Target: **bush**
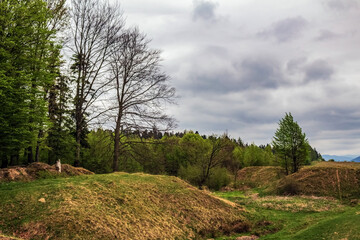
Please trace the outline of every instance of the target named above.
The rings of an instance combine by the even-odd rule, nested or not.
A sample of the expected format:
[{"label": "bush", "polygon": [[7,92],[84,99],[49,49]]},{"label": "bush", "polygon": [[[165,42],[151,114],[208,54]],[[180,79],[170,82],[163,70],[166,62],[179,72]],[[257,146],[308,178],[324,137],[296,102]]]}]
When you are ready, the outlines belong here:
[{"label": "bush", "polygon": [[226,169],[224,168],[216,168],[212,170],[210,177],[207,182],[206,184],[209,188],[217,191],[221,188],[228,185],[231,181],[231,180]]},{"label": "bush", "polygon": [[193,185],[199,185],[199,184],[201,180],[201,170],[198,166],[194,165],[188,165],[187,167],[181,166],[179,170],[179,177],[187,181]]}]

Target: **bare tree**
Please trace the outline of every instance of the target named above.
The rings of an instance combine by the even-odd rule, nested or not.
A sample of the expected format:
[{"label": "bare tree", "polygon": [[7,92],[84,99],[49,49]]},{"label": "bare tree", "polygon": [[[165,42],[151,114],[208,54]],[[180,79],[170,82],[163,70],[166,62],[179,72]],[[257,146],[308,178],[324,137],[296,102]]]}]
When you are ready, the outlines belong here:
[{"label": "bare tree", "polygon": [[110,5],[109,1],[93,0],[72,0],[70,15],[71,16],[72,42],[70,47],[73,58],[73,63],[72,67],[76,88],[74,100],[74,112],[73,116],[75,120],[76,130],[76,140],[77,144],[75,166],[80,164],[81,141],[85,138],[87,128],[89,121],[101,114],[101,111],[94,111],[95,103],[106,90],[109,82],[105,76],[109,66],[110,50],[116,42],[123,28],[123,19],[118,5]]},{"label": "bare tree", "polygon": [[[222,165],[229,157],[230,153],[232,153],[233,147],[226,134],[224,134],[224,135],[220,137],[212,136],[209,137],[209,141],[211,144],[210,150],[206,157],[201,160],[200,161],[200,166],[201,172],[199,184],[199,188],[201,188],[209,178],[210,176],[211,170],[217,167]],[[226,151],[227,148],[230,148],[231,150]]]},{"label": "bare tree", "polygon": [[149,42],[144,34],[141,34],[137,28],[126,31],[122,34],[116,44],[112,51],[111,62],[111,80],[112,92],[115,97],[113,100],[113,105],[109,113],[111,118],[115,120],[114,152],[113,167],[113,171],[118,171],[119,167],[120,145],[120,139],[123,134],[132,130],[142,130],[152,128],[157,125],[167,128],[171,127],[174,122],[172,118],[163,113],[163,108],[164,104],[173,102],[175,89],[168,85],[169,77],[161,71],[160,64],[160,51],[149,49]]}]

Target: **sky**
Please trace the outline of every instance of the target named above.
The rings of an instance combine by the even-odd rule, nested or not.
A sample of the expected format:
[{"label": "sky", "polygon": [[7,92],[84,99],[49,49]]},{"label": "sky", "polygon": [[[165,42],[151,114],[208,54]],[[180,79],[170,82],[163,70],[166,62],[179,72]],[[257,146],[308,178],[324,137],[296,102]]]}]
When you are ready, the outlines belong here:
[{"label": "sky", "polygon": [[280,119],[289,111],[305,133],[311,145],[323,154],[346,155],[360,155],[360,0],[214,0],[183,0],[179,1],[161,0],[121,0],[120,4],[126,19],[127,26],[136,26],[152,40],[151,47],[162,50],[163,70],[171,77],[171,85],[175,87],[178,94],[177,105],[167,105],[167,113],[176,118],[179,131],[188,130],[198,131],[202,134],[221,134],[227,131],[232,138],[240,138],[245,142],[259,144],[271,143]]}]

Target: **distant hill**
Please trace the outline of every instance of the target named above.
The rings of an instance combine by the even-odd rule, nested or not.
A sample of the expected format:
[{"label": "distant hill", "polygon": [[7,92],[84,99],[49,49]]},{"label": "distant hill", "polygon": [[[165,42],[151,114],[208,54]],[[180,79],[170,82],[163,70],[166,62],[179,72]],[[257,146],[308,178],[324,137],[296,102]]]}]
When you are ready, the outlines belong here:
[{"label": "distant hill", "polygon": [[357,157],[351,160],[353,162],[360,162],[360,156]]},{"label": "distant hill", "polygon": [[354,155],[347,155],[343,156],[333,155],[322,155],[323,158],[327,161],[331,159],[334,159],[336,161],[351,161],[356,157],[358,156]]}]

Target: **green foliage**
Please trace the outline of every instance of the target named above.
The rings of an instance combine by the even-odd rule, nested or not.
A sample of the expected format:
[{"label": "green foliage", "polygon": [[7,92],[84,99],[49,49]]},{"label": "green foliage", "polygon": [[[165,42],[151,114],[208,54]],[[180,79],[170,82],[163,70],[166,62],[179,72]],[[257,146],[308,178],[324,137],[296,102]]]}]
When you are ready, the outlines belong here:
[{"label": "green foliage", "polygon": [[226,168],[222,168],[218,167],[220,168],[215,168],[213,169],[209,178],[207,181],[206,185],[211,189],[215,190],[216,191],[220,190],[223,187],[229,185],[229,184],[231,181],[230,177]]},{"label": "green foliage", "polygon": [[272,143],[275,151],[281,158],[281,164],[285,169],[287,173],[291,172],[292,173],[299,171],[300,166],[304,165],[307,157],[308,142],[305,135],[300,127],[297,122],[294,121],[291,113],[286,113],[284,118],[279,122],[279,127],[276,131]]},{"label": "green foliage", "polygon": [[46,89],[54,81],[55,74],[52,70],[53,65],[59,58],[59,54],[58,47],[54,39],[56,33],[48,28],[48,24],[51,20],[51,15],[45,1],[39,0],[24,1],[8,0],[0,1],[0,101],[3,105],[0,114],[0,155],[5,156],[9,156],[18,155],[21,149],[33,145],[35,138],[41,137],[39,131],[45,129],[49,124],[47,117]]},{"label": "green foliage", "polygon": [[181,166],[179,170],[179,177],[187,181],[193,185],[198,186],[199,186],[201,180],[201,176],[202,172],[200,167],[197,165],[189,165],[185,167],[183,166]]},{"label": "green foliage", "polygon": [[244,158],[244,166],[260,166],[265,165],[265,161],[263,153],[263,150],[262,150],[257,146],[255,144],[251,144],[250,146],[245,149]]},{"label": "green foliage", "polygon": [[82,163],[85,168],[93,172],[98,173],[107,173],[112,172],[113,145],[111,140],[112,132],[106,130],[98,129],[95,131],[91,131],[87,136],[87,141],[90,146],[88,149],[83,149],[84,153],[83,159]]}]

